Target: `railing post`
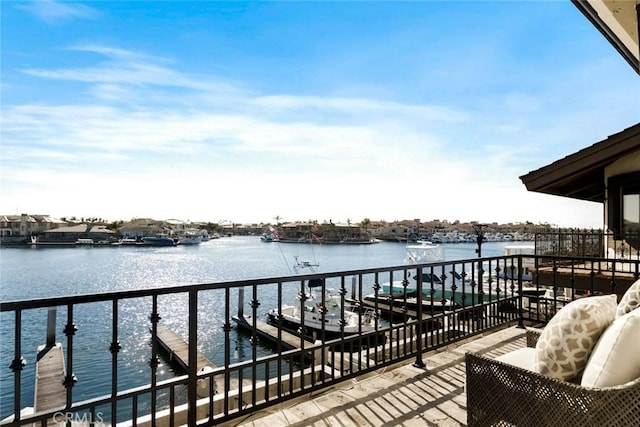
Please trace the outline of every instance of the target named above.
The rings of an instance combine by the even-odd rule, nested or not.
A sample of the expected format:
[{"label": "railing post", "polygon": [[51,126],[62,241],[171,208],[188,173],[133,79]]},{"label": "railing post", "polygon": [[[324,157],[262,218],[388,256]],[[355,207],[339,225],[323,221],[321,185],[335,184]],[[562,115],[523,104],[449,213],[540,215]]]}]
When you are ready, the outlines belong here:
[{"label": "railing post", "polygon": [[351,291],[351,299],[354,300],[356,299],[356,276],[352,276]]},{"label": "railing post", "polygon": [[197,323],[198,295],[197,290],[189,290],[189,301],[188,326],[189,330],[188,339],[188,374],[189,378],[188,385],[188,425],[195,426],[197,419],[197,372],[198,368],[197,363]]},{"label": "railing post", "polygon": [[[423,298],[422,287],[423,283],[422,278],[422,266],[417,269],[416,281],[417,283],[417,304],[416,345],[417,345],[416,352],[416,359],[413,366],[417,368],[424,369],[426,366],[422,359],[423,348],[422,344],[423,320]],[[405,302],[406,300],[406,287],[405,289]]]},{"label": "railing post", "polygon": [[519,255],[517,260],[518,264],[518,295],[519,293],[518,300],[518,324],[516,328],[525,329],[524,320],[523,295],[523,255]]},{"label": "railing post", "polygon": [[21,409],[22,411],[21,402],[22,380],[21,375],[22,371],[26,365],[26,361],[21,355],[21,345],[22,339],[21,335],[22,325],[22,311],[18,309],[15,311],[14,340],[14,359],[9,367],[14,372],[14,421],[19,421],[21,417]]},{"label": "railing post", "polygon": [[73,321],[73,315],[74,305],[71,303],[67,305],[67,323],[65,327],[64,332],[67,337],[67,350],[66,371],[66,375],[63,383],[66,389],[66,406],[67,408],[71,407],[73,400],[72,388],[78,380],[73,373],[73,338],[78,329]]}]

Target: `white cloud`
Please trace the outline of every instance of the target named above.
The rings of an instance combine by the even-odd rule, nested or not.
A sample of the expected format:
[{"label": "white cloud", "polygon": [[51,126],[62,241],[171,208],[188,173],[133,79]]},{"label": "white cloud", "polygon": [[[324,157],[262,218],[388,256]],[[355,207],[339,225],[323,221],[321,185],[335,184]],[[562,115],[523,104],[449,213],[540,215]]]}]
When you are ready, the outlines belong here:
[{"label": "white cloud", "polygon": [[74,19],[91,19],[95,18],[97,14],[96,10],[85,5],[74,3],[51,0],[37,0],[27,4],[15,6],[33,14],[43,21],[49,24],[55,24],[68,21]]},{"label": "white cloud", "polygon": [[170,61],[125,50],[99,46],[86,46],[73,49],[106,56],[107,61],[87,68],[50,70],[30,68],[30,76],[80,83],[88,88],[86,97],[64,104],[4,105],[2,118],[3,150],[3,200],[25,212],[40,212],[50,208],[52,216],[94,216],[121,219],[138,216],[176,217],[203,220],[269,221],[276,215],[291,219],[360,220],[365,217],[380,219],[433,218],[507,222],[531,220],[571,225],[581,221],[597,225],[602,212],[589,206],[579,208],[585,218],[575,215],[576,201],[543,199],[526,192],[517,175],[543,165],[531,160],[536,141],[561,139],[577,128],[575,124],[546,129],[533,128],[519,116],[529,108],[537,109],[535,96],[515,94],[506,97],[511,109],[479,114],[446,105],[419,104],[363,97],[255,93],[217,78],[188,75],[172,67]]}]

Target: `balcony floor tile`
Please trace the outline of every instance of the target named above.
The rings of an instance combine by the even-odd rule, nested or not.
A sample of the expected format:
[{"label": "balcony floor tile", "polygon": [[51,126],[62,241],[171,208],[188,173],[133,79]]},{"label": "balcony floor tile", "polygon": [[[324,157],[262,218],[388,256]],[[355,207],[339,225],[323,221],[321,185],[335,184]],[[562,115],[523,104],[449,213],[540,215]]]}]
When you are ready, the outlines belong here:
[{"label": "balcony floor tile", "polygon": [[381,369],[375,374],[347,381],[327,391],[321,392],[274,407],[268,412],[263,411],[234,425],[251,427],[300,426],[458,426],[466,424],[466,407],[464,354],[469,351],[484,353],[495,356],[526,346],[525,331],[514,327],[509,327],[436,352],[427,353],[423,359],[427,367],[423,370],[412,366],[412,361],[391,368]]}]

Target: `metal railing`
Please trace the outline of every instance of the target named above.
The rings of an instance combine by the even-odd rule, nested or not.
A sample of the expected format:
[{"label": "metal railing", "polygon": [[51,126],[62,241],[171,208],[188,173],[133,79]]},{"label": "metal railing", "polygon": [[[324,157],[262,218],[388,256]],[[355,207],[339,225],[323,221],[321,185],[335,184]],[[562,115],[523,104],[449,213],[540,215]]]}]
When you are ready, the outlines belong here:
[{"label": "metal railing", "polygon": [[613,233],[607,233],[600,230],[589,230],[559,229],[535,233],[535,246],[537,255],[544,255],[625,259],[640,259],[640,231],[630,231],[621,236]]},{"label": "metal railing", "polygon": [[[618,273],[614,265],[598,271],[595,259],[516,255],[321,274],[281,277],[0,303],[3,347],[0,362],[10,368],[10,379],[1,385],[14,391],[8,425],[46,425],[51,422],[91,421],[94,425],[172,426],[177,425],[213,425],[247,416],[270,406],[406,360],[422,368],[424,353],[505,325],[544,322],[567,301],[598,292],[597,275],[608,272],[609,291],[617,292],[640,275],[637,261],[633,272]],[[34,363],[26,364],[24,354],[43,343],[35,359],[45,364],[47,350],[57,345],[55,335],[59,329],[65,335],[59,346],[64,350],[64,371],[57,376],[63,391],[52,408],[35,401],[35,414],[24,410],[33,403],[30,393],[36,393]],[[568,266],[591,265],[590,284],[579,282],[577,269],[552,268],[547,276],[536,267],[543,264]],[[535,266],[531,281],[524,280],[525,264],[533,258]],[[163,335],[169,330],[184,338],[171,344]],[[561,292],[568,282],[571,292]],[[300,321],[291,325],[292,315]]]}]

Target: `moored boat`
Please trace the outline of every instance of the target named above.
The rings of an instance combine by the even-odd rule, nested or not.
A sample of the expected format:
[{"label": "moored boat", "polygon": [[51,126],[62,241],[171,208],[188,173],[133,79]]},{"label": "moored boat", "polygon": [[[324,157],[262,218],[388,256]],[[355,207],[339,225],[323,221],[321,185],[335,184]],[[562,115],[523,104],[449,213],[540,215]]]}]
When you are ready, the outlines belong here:
[{"label": "moored boat", "polygon": [[[397,307],[404,307],[411,310],[416,310],[418,306],[419,289],[421,284],[422,296],[421,304],[423,312],[440,312],[452,310],[459,305],[455,300],[451,291],[445,288],[446,277],[442,277],[427,267],[423,267],[420,272],[403,280],[398,280],[391,282],[383,283],[377,293],[369,294],[364,297],[364,301],[376,302]],[[444,249],[440,244],[436,244],[426,240],[420,240],[416,243],[407,245],[404,263],[414,265],[444,261]],[[460,275],[455,278],[463,282]]]},{"label": "moored boat", "polygon": [[374,318],[376,318],[372,309],[361,310],[347,303],[343,305],[339,294],[330,289],[325,290],[324,298],[316,293],[314,289],[324,287],[321,280],[311,280],[308,284],[308,291],[298,304],[288,305],[283,305],[279,308],[271,309],[267,314],[267,322],[273,325],[279,325],[298,333],[304,329],[307,335],[316,339],[323,334],[326,340],[339,337],[343,334],[348,335],[370,332],[375,330]]},{"label": "moored boat", "polygon": [[203,235],[200,233],[196,231],[186,231],[183,235],[178,241],[178,245],[196,245],[200,244],[203,240]]},{"label": "moored boat", "polygon": [[171,238],[166,235],[162,234],[160,235],[144,237],[142,239],[143,244],[150,246],[175,246],[176,242]]},{"label": "moored boat", "polygon": [[271,233],[263,233],[260,238],[262,242],[269,243],[276,241]]}]

